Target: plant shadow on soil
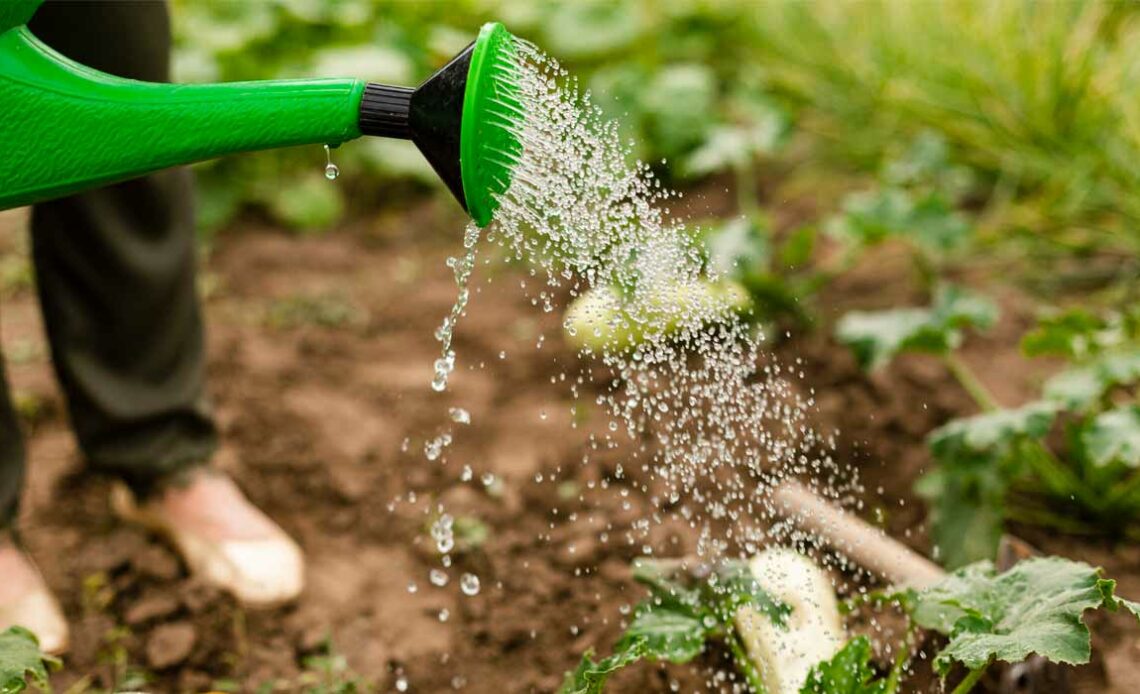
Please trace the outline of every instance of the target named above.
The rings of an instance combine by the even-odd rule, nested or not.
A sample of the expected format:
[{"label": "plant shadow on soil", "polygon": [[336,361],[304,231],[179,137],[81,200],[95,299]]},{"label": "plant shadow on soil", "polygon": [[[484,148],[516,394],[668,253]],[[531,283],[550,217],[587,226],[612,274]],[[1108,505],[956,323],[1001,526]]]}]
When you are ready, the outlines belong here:
[{"label": "plant shadow on soil", "polygon": [[[249,692],[275,680],[284,692],[301,688],[303,664],[330,640],[352,671],[387,692],[402,675],[412,691],[551,692],[589,646],[605,652],[621,630],[619,608],[642,598],[627,568],[644,543],[625,540],[631,523],[652,513],[652,479],[635,469],[618,479],[619,454],[595,453],[589,466],[581,466],[589,435],[605,425],[590,392],[575,402],[559,377],[585,368],[561,340],[560,317],[537,310],[519,290],[519,272],[478,264],[469,309],[456,331],[457,369],[444,395],[428,387],[439,345],[431,335],[452,304],[456,289],[443,259],[458,251],[461,221],[438,201],[351,225],[319,238],[296,239],[253,221],[222,237],[204,270],[212,394],[224,443],[215,463],[235,477],[254,501],[299,540],[308,555],[308,585],[297,606],[249,612],[189,577],[173,554],[147,535],[116,522],[107,508],[108,481],[84,477],[46,357],[8,364],[14,390],[45,404],[29,435],[30,479],[21,518],[26,540],[73,624],[73,648],[55,682],[61,691],[83,679],[108,687],[133,664],[149,673],[151,691],[205,691],[225,680]],[[968,400],[936,366],[917,358],[868,379],[844,350],[818,331],[794,337],[776,350],[785,360],[806,359],[804,385],[816,388],[820,429],[840,429],[839,459],[859,466],[871,508],[897,538],[925,550],[922,507],[909,488],[927,464],[922,436],[935,424],[969,410]],[[1078,691],[1135,691],[1140,679],[1136,628],[1118,617],[1095,617],[1094,662],[1075,674]],[[1140,596],[1140,551],[1026,530],[1019,533],[1042,549],[1105,566],[1127,596]],[[906,270],[886,262],[845,279],[822,299],[829,311],[845,302],[864,307],[911,299]],[[712,654],[695,667],[643,665],[619,674],[610,685],[614,692],[705,691]],[[461,538],[449,584],[439,589],[428,581],[428,571],[440,565],[426,530],[436,501],[477,532]],[[34,299],[25,291],[6,301],[0,313],[4,348],[43,343]],[[1017,331],[1001,329],[972,345],[965,357],[1015,383],[1037,375],[1009,373]],[[675,556],[695,551],[695,532],[668,519],[649,533],[654,552]],[[449,429],[454,437],[443,464],[424,460],[423,442]],[[463,596],[456,579],[467,570],[482,578],[479,595]],[[453,405],[471,412],[470,426],[454,424],[446,414]],[[644,484],[651,492],[620,495],[613,488]],[[0,251],[12,241],[0,219]],[[607,494],[589,491],[604,479],[613,485]],[[464,464],[474,470],[470,481],[460,479]]]}]

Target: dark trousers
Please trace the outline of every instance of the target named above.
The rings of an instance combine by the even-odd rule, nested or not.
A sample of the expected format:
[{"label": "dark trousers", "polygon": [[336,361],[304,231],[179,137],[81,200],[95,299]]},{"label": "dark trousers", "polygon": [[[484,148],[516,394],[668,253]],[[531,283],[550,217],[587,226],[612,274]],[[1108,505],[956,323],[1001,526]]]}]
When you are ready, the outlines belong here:
[{"label": "dark trousers", "polygon": [[[192,179],[186,169],[177,169],[35,206],[32,215],[32,248],[38,291],[55,370],[67,400],[72,425],[86,462],[94,469],[117,475],[142,495],[169,474],[209,459],[216,446],[216,433],[204,396],[204,345],[201,312],[196,293]],[[149,81],[168,81],[171,40],[168,10],[163,2],[47,2],[29,24],[35,35],[69,58],[114,75]],[[10,394],[0,368],[0,527],[13,520],[24,475],[25,454]],[[98,124],[93,122],[91,136],[98,137]]]}]

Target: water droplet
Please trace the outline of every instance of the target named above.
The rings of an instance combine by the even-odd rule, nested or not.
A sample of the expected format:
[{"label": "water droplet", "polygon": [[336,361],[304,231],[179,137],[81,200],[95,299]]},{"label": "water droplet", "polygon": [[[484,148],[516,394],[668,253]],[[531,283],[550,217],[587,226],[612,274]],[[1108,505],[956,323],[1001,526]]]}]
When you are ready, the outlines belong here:
[{"label": "water droplet", "polygon": [[480,579],[476,575],[469,573],[464,573],[461,577],[460,582],[460,586],[463,593],[469,596],[473,596],[479,593],[480,589]]},{"label": "water droplet", "polygon": [[404,692],[408,691],[409,686],[408,681],[403,675],[399,675],[395,681],[395,686],[396,690],[400,692]]},{"label": "water droplet", "polygon": [[450,614],[449,610],[446,608],[444,608],[439,611],[438,616],[439,622],[445,622],[449,620]]},{"label": "water droplet", "polygon": [[407,588],[407,592],[413,594],[418,591],[418,587],[415,581],[409,581]]},{"label": "water droplet", "polygon": [[452,421],[461,424],[470,424],[471,420],[469,412],[463,408],[453,407],[449,409],[449,415]]},{"label": "water droplet", "polygon": [[429,574],[430,583],[438,587],[443,587],[448,583],[449,579],[448,575],[443,571],[439,569],[432,569]]},{"label": "water droplet", "polygon": [[339,168],[331,161],[331,150],[330,146],[326,144],[324,148],[326,155],[326,166],[323,173],[328,180],[335,180],[340,174]]}]

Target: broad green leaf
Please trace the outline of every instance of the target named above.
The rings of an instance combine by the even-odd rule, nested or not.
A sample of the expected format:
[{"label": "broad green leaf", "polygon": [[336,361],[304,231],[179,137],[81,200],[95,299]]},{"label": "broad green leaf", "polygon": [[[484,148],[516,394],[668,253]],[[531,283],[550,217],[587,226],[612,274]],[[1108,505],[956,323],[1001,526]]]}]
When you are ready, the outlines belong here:
[{"label": "broad green leaf", "polygon": [[968,167],[953,164],[945,137],[940,133],[933,131],[924,131],[918,134],[902,156],[891,160],[885,165],[881,175],[883,179],[894,185],[932,187],[936,190],[956,200],[970,189],[973,183],[974,175]]},{"label": "broad green leaf", "polygon": [[329,227],[340,218],[344,210],[344,202],[341,187],[334,185],[319,174],[304,175],[273,190],[268,201],[268,207],[276,219],[291,227],[301,231],[318,231]]},{"label": "broad green leaf", "polygon": [[903,232],[912,236],[918,243],[936,253],[946,252],[962,245],[970,237],[971,225],[939,194],[931,194],[919,201],[914,207]]},{"label": "broad green leaf", "polygon": [[705,239],[708,250],[710,267],[720,275],[737,278],[755,273],[765,272],[770,264],[769,230],[759,221],[743,215],[725,222],[708,233]]},{"label": "broad green leaf", "polygon": [[1088,662],[1090,655],[1090,634],[1081,617],[1086,610],[1104,606],[1115,609],[1114,582],[1101,578],[1100,571],[1083,563],[1055,557],[1024,560],[1002,574],[997,574],[990,562],[981,562],[959,570],[937,585],[918,594],[913,616],[918,625],[950,636],[948,645],[935,659],[935,669],[944,676],[956,661],[971,669],[981,667],[993,659],[1016,663],[1035,653],[1055,662],[1078,664]]},{"label": "broad green leaf", "polygon": [[1097,466],[1104,467],[1114,463],[1120,463],[1131,468],[1140,467],[1140,406],[1132,405],[1103,412],[1091,419],[1082,429],[1080,434],[1082,445],[1088,460]]},{"label": "broad green leaf", "polygon": [[652,660],[664,660],[676,663],[688,662],[703,650],[709,629],[698,614],[684,609],[676,609],[675,605],[655,605],[650,602],[639,607],[629,627],[615,647],[615,651],[639,650],[643,657]]},{"label": "broad green leaf", "polygon": [[993,302],[983,296],[947,284],[937,290],[931,308],[905,308],[874,312],[853,311],[847,314],[839,321],[836,330],[837,339],[851,347],[862,367],[872,369],[882,366],[898,353],[913,352],[946,353],[961,342],[961,329],[968,326],[987,328],[997,319],[997,309]]},{"label": "broad green leaf", "polygon": [[763,588],[753,573],[748,563],[743,561],[727,561],[718,567],[716,585],[706,583],[704,602],[712,607],[714,612],[727,622],[732,619],[739,607],[748,605],[765,616],[778,626],[783,626],[793,610],[790,606],[776,599]]},{"label": "broad green leaf", "polygon": [[932,308],[934,316],[941,328],[961,328],[969,326],[983,329],[991,327],[998,319],[998,308],[990,299],[981,294],[967,290],[951,284],[941,284],[936,291]]},{"label": "broad green leaf", "polygon": [[962,451],[977,453],[1005,451],[1017,438],[1039,439],[1048,433],[1057,417],[1058,405],[1050,402],[1034,402],[1015,409],[1005,409],[953,420],[932,432],[928,438],[928,444],[936,457],[944,458]]},{"label": "broad green leaf", "polygon": [[1043,395],[1046,399],[1057,403],[1070,410],[1086,410],[1093,406],[1102,396],[1106,388],[1105,382],[1096,368],[1092,366],[1081,366],[1062,371],[1047,380],[1043,388]]},{"label": "broad green leaf", "polygon": [[883,366],[897,354],[904,351],[922,351],[941,352],[949,349],[946,340],[947,335],[931,330],[932,318],[930,310],[922,308],[905,308],[876,312],[852,311],[843,316],[836,328],[837,339],[850,347],[863,368],[874,369]]},{"label": "broad green leaf", "polygon": [[1000,462],[994,456],[980,455],[966,455],[942,462],[939,468],[922,477],[915,486],[916,493],[927,501],[930,507],[930,523],[936,558],[945,566],[952,569],[983,559],[994,558],[1004,525],[1004,500],[1007,484]]},{"label": "broad green leaf", "polygon": [[681,168],[684,174],[691,177],[699,177],[722,171],[741,168],[749,164],[755,156],[757,150],[747,129],[729,126],[719,126],[712,129],[705,140],[687,156]]},{"label": "broad green leaf", "polygon": [[1088,355],[1095,345],[1095,334],[1104,327],[1104,320],[1083,309],[1074,309],[1040,318],[1036,327],[1024,335],[1021,341],[1021,349],[1026,356],[1052,355],[1080,359]]},{"label": "broad green leaf", "polygon": [[779,254],[781,264],[788,269],[795,270],[804,268],[811,259],[815,248],[817,234],[814,226],[805,226],[797,229],[791,233],[781,246]]},{"label": "broad green leaf", "polygon": [[607,680],[610,675],[620,669],[642,658],[642,644],[633,648],[620,651],[611,656],[600,661],[593,661],[593,650],[587,650],[576,669],[568,674],[559,690],[559,694],[602,694]]},{"label": "broad green leaf", "polygon": [[1060,372],[1045,382],[1044,394],[1047,399],[1057,402],[1070,409],[1086,411],[1095,406],[1105,394],[1115,387],[1140,382],[1140,349],[1130,348],[1121,348],[1100,353],[1080,365]]},{"label": "broad green leaf", "polygon": [[13,626],[0,633],[0,694],[15,694],[24,690],[29,679],[39,687],[47,687],[48,682],[47,664],[59,662],[54,658],[41,653],[38,641],[34,634],[23,627]]},{"label": "broad green leaf", "polygon": [[685,154],[704,141],[707,133],[713,124],[716,109],[717,83],[715,74],[708,66],[694,63],[679,63],[664,67],[652,77],[641,95],[641,108],[646,117],[648,130],[662,156],[670,158]]},{"label": "broad green leaf", "polygon": [[543,33],[543,47],[563,60],[597,58],[626,48],[637,41],[649,27],[647,18],[638,4],[606,2],[601,0],[590,0],[557,5],[547,18]]},{"label": "broad green leaf", "polygon": [[870,665],[871,653],[871,641],[865,636],[859,636],[850,641],[830,660],[819,663],[812,670],[803,686],[800,690],[800,694],[886,694],[888,685],[885,679],[874,680],[875,672]]},{"label": "broad green leaf", "polygon": [[862,246],[874,245],[905,229],[914,209],[914,203],[906,192],[898,189],[889,188],[877,191],[853,193],[845,198],[840,216],[828,226],[828,232],[850,243]]},{"label": "broad green leaf", "polygon": [[1140,380],[1140,350],[1129,350],[1113,351],[1104,353],[1096,360],[1095,364],[1101,377],[1109,387],[1118,385],[1127,384]]}]

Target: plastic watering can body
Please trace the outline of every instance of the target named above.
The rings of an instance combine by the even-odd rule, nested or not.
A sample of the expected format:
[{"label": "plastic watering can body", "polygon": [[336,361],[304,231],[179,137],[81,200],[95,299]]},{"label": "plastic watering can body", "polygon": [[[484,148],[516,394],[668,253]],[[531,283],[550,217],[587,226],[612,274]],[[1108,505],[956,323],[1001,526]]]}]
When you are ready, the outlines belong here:
[{"label": "plastic watering can body", "polygon": [[502,90],[512,86],[499,75],[511,49],[511,36],[500,24],[486,24],[475,42],[416,89],[375,84],[359,79],[299,79],[188,85],[150,83],[114,77],[65,58],[36,38],[25,25],[44,0],[0,0],[0,210],[25,205],[166,168],[234,153],[306,144],[337,145],[365,134],[413,140],[462,205],[484,226],[496,205],[492,194],[501,191],[509,177],[471,156],[460,162],[461,136],[465,151],[478,153],[481,140],[516,142],[487,110],[507,99]]},{"label": "plastic watering can body", "polygon": [[358,115],[366,81],[355,79],[299,80],[190,85],[148,83],[114,77],[73,62],[41,43],[23,24],[43,0],[5,0],[0,22],[21,22],[7,27],[0,23],[0,162],[0,209],[18,206],[169,167],[238,152],[314,143],[338,144],[359,136]]}]

